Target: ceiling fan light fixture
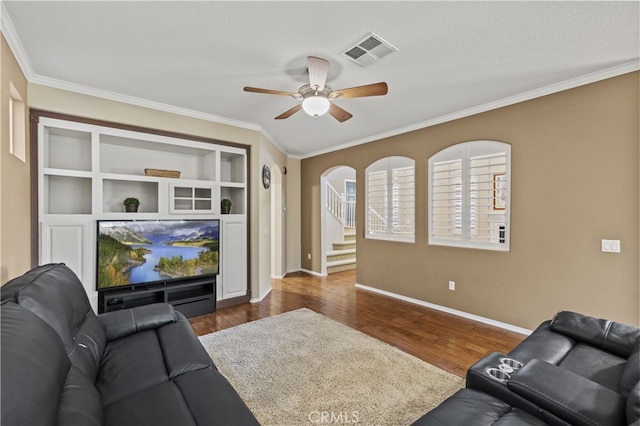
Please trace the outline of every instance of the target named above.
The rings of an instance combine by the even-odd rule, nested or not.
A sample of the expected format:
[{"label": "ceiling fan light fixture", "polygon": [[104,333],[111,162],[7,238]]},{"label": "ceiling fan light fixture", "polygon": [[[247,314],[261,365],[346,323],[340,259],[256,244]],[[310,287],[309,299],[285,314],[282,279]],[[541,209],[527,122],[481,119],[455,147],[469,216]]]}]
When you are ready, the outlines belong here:
[{"label": "ceiling fan light fixture", "polygon": [[319,95],[306,96],[302,102],[302,107],[305,112],[312,117],[317,118],[327,113],[330,107],[330,102],[326,96]]}]

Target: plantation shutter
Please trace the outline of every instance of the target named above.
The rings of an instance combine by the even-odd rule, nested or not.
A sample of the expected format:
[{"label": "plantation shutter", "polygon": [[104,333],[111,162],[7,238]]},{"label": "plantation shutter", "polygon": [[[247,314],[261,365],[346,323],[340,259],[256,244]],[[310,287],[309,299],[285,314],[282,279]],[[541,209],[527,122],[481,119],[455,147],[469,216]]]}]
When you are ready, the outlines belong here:
[{"label": "plantation shutter", "polygon": [[390,232],[395,235],[403,239],[408,238],[413,238],[414,234],[415,213],[414,196],[415,191],[414,184],[414,166],[402,167],[392,168],[391,173],[391,180],[392,196],[391,211],[392,219]]},{"label": "plantation shutter", "polygon": [[439,239],[459,241],[462,239],[462,223],[463,219],[462,210],[462,161],[460,158],[454,160],[438,162],[433,164],[432,171],[432,198],[431,202],[433,215],[432,224],[433,235]]},{"label": "plantation shutter", "polygon": [[506,143],[486,141],[475,141],[456,145],[439,152],[429,159],[429,243],[434,244],[502,250],[508,250],[509,242],[510,188],[510,146]]},{"label": "plantation shutter", "polygon": [[367,190],[366,194],[367,198],[367,235],[372,236],[377,236],[381,237],[387,234],[387,170],[382,170],[378,171],[371,171],[367,173]]},{"label": "plantation shutter", "polygon": [[365,172],[366,176],[366,205],[367,209],[366,218],[366,236],[370,238],[386,239],[404,241],[413,241],[415,232],[415,166],[413,160],[405,157],[388,157],[377,161],[368,167]]}]

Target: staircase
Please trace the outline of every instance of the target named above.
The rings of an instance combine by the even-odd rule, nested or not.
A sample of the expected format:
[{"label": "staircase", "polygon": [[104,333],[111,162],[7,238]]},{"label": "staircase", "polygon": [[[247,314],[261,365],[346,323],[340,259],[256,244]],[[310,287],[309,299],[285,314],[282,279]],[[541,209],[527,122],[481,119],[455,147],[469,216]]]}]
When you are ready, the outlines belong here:
[{"label": "staircase", "polygon": [[333,250],[327,253],[327,274],[356,269],[356,236],[354,228],[345,228],[344,241],[336,242],[332,242]]},{"label": "staircase", "polygon": [[[332,249],[326,253],[326,264],[327,274],[351,270],[356,268],[356,244],[355,221],[355,201],[346,201],[344,196],[340,194],[327,181],[326,185],[327,191],[326,207],[328,212],[334,216],[337,220],[342,231],[342,241],[334,241],[332,244]],[[333,232],[334,238],[340,232]]]}]

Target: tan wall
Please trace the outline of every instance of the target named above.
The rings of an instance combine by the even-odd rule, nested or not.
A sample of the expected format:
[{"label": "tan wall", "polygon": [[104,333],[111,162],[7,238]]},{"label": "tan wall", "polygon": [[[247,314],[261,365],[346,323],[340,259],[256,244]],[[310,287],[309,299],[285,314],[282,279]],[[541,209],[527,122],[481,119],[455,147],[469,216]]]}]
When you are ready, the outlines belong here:
[{"label": "tan wall", "polygon": [[12,82],[25,104],[24,130],[28,139],[28,110],[26,106],[28,98],[28,88],[26,79],[19,67],[15,58],[3,35],[1,41],[1,61],[0,65],[1,75],[0,106],[1,126],[0,168],[0,284],[4,284],[10,279],[20,275],[30,268],[31,261],[30,202],[30,180],[29,153],[27,148],[25,163],[10,153],[9,128],[9,87]]},{"label": "tan wall", "polygon": [[[462,119],[303,160],[301,186],[302,224],[301,267],[320,272],[320,176],[333,166],[347,165],[357,169],[357,192],[364,195],[364,169],[377,159],[392,155],[408,156],[416,160],[416,240],[413,244],[364,239],[364,196],[357,199],[357,282],[366,285],[530,329],[560,310],[572,310],[640,326],[639,297],[640,178],[639,173],[639,72],[629,74]],[[460,142],[479,139],[503,141],[512,144],[512,178],[511,249],[508,253],[483,250],[427,246],[427,159],[439,150]],[[600,239],[621,239],[622,254],[601,253]],[[456,291],[448,291],[448,280],[456,280]],[[312,253],[312,261],[307,260],[306,253]]]}]

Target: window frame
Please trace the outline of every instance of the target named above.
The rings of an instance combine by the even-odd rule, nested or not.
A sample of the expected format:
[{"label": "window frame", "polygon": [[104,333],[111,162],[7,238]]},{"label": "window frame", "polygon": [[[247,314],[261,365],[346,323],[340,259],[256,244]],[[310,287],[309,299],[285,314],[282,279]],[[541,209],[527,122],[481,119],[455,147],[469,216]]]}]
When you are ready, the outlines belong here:
[{"label": "window frame", "polygon": [[[446,148],[432,155],[427,162],[427,223],[428,234],[427,245],[479,249],[510,252],[511,208],[511,145],[507,143],[487,140],[478,140],[459,143]],[[439,208],[434,201],[435,188],[434,190],[435,173],[440,173],[433,169],[437,165],[443,165],[447,163],[452,164],[460,162],[460,172],[459,183],[455,183],[453,175],[448,175],[452,185],[460,186],[460,193],[462,207],[458,218],[458,213],[453,213],[449,222],[450,235],[459,235],[460,239],[436,237],[434,230],[436,217],[434,209]],[[472,174],[472,162],[481,159],[489,159],[504,156],[504,172],[496,173],[491,170],[495,165],[485,166],[489,171],[482,174],[491,176],[491,181],[478,181],[478,175]],[[504,181],[505,205],[503,210],[493,208],[495,201],[495,175],[502,173],[506,176]],[[488,212],[481,213],[478,203],[480,199],[478,193],[483,191],[491,194],[491,207]],[[482,224],[487,226],[482,230],[486,232],[488,241],[479,241],[478,233]],[[486,220],[478,219],[483,215],[487,216]],[[490,219],[500,219],[499,215],[503,216],[503,221]],[[458,192],[449,190],[448,195]],[[478,188],[482,184],[486,185],[484,189]],[[491,235],[497,231],[497,238]],[[492,222],[497,228],[492,230]],[[458,231],[458,222],[461,226]],[[490,182],[491,186],[487,187]]]}]

